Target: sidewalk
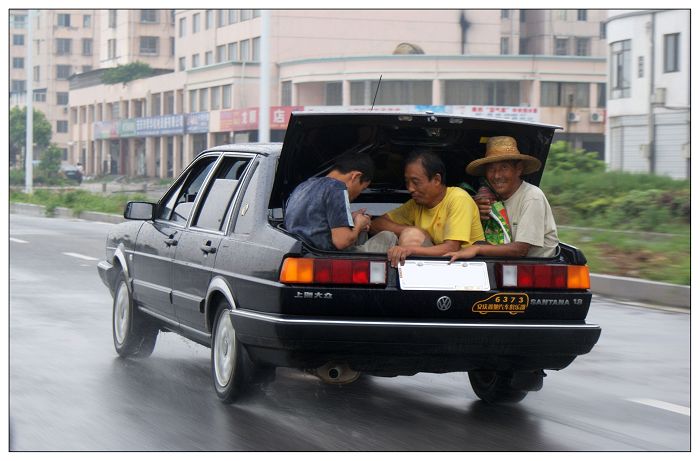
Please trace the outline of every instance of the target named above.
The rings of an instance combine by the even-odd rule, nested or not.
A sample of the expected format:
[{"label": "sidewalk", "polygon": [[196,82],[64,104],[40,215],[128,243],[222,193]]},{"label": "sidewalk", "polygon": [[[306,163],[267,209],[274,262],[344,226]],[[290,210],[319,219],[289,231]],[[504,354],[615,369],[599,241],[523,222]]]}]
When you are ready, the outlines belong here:
[{"label": "sidewalk", "polygon": [[[640,279],[599,274],[591,274],[591,290],[594,294],[626,301],[687,309],[690,309],[691,303],[690,286],[671,284]],[[75,218],[116,224],[126,220],[119,215],[95,212],[82,212],[77,218],[70,209],[60,207],[55,210],[54,217]],[[45,207],[38,205],[10,203],[10,213],[38,216],[46,216]],[[90,187],[97,186],[97,191],[101,191],[102,184],[94,183]],[[120,192],[119,188],[115,187],[113,191]],[[133,186],[136,184],[127,184],[124,186]],[[159,197],[163,190],[157,192]]]}]

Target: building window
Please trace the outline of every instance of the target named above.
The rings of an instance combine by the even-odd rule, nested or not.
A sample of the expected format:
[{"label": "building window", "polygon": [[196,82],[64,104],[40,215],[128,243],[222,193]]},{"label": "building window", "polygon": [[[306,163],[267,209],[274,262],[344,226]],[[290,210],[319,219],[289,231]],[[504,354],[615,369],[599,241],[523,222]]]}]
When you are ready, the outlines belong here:
[{"label": "building window", "polygon": [[599,38],[604,39],[606,38],[606,26],[605,22],[601,22],[599,28]]},{"label": "building window", "polygon": [[157,116],[161,115],[161,96],[160,92],[155,94],[151,95],[151,115],[153,116]]},{"label": "building window", "polygon": [[238,44],[239,43],[235,42],[233,43],[229,43],[228,46],[228,57],[229,61],[238,61]]},{"label": "building window", "polygon": [[589,107],[590,89],[589,83],[552,82],[541,82],[541,106],[546,107]]},{"label": "building window", "polygon": [[529,49],[529,39],[527,38],[520,38],[519,41],[519,54],[522,55],[530,54]]},{"label": "building window", "polygon": [[679,72],[679,33],[675,33],[673,34],[668,34],[664,35],[664,73],[673,72]]},{"label": "building window", "polygon": [[216,63],[220,63],[226,61],[226,46],[224,45],[220,45],[216,47]]},{"label": "building window", "polygon": [[175,48],[176,46],[174,37],[169,37],[170,51],[170,56],[173,57],[175,56]]},{"label": "building window", "polygon": [[116,39],[108,39],[108,59],[112,59],[116,58]]},{"label": "building window", "polygon": [[205,29],[209,29],[212,28],[214,21],[214,11],[212,10],[206,10],[205,13]]},{"label": "building window", "polygon": [[37,102],[46,102],[47,92],[46,94],[46,89],[42,89],[38,90],[34,90],[34,101]]},{"label": "building window", "polygon": [[25,93],[26,91],[26,81],[24,80],[12,80],[11,83],[11,93]]},{"label": "building window", "polygon": [[27,16],[25,15],[15,14],[11,14],[10,17],[10,25],[11,27],[19,29],[26,28],[26,24]]},{"label": "building window", "polygon": [[18,46],[24,46],[24,35],[22,34],[13,34],[13,45]]},{"label": "building window", "polygon": [[587,10],[583,9],[579,9],[578,11],[577,9],[577,21],[587,21]]},{"label": "building window", "polygon": [[255,62],[259,62],[260,60],[260,46],[261,38],[257,37],[252,39],[252,54],[251,61]]},{"label": "building window", "polygon": [[554,54],[559,56],[563,56],[568,55],[568,42],[569,42],[568,38],[555,38],[555,47]]},{"label": "building window", "polygon": [[200,58],[199,54],[194,54],[193,56],[192,54],[191,61],[192,65],[191,66],[192,68],[196,68],[200,66]]},{"label": "building window", "polygon": [[520,83],[516,81],[482,80],[447,80],[445,83],[445,104],[456,105],[486,105],[509,106],[519,106],[521,102],[520,99]]},{"label": "building window", "polygon": [[200,15],[199,13],[195,13],[192,18],[192,33],[198,33],[200,29]]},{"label": "building window", "polygon": [[234,24],[239,21],[238,20],[238,10],[233,9],[229,9],[231,10],[228,10],[228,23],[230,24]]},{"label": "building window", "polygon": [[184,57],[180,57],[178,60],[179,65],[178,67],[180,71],[184,71],[186,68],[186,58]]},{"label": "building window", "polygon": [[261,11],[256,9],[257,10],[252,10],[252,17],[255,18],[260,17],[261,15]]},{"label": "building window", "polygon": [[208,111],[209,93],[208,88],[204,88],[199,90],[199,111]]},{"label": "building window", "polygon": [[644,56],[639,56],[638,59],[638,74],[637,72],[638,78],[643,78],[644,76]]},{"label": "building window", "polygon": [[68,131],[68,121],[66,120],[57,120],[56,123],[56,129],[57,133],[67,133]]},{"label": "building window", "polygon": [[55,42],[56,49],[55,54],[58,55],[67,55],[71,54],[72,43],[72,39],[68,39],[58,38]]},{"label": "building window", "polygon": [[189,112],[196,112],[197,110],[197,90],[190,90],[189,93]]},{"label": "building window", "polygon": [[206,52],[205,53],[205,65],[209,65],[213,64],[213,53],[212,51],[208,51]]},{"label": "building window", "polygon": [[342,105],[342,82],[329,82],[325,84],[325,105],[330,106],[338,106]]},{"label": "building window", "polygon": [[70,77],[72,69],[71,65],[57,65],[56,68],[56,79],[59,80],[66,80]]},{"label": "building window", "polygon": [[180,18],[179,23],[179,31],[178,36],[180,37],[184,37],[186,33],[186,18]]},{"label": "building window", "polygon": [[501,37],[500,42],[500,54],[502,55],[506,55],[510,54],[509,37]]},{"label": "building window", "polygon": [[243,21],[250,20],[252,17],[252,10],[248,9],[243,9],[245,10],[240,10],[240,19],[241,23]]},{"label": "building window", "polygon": [[227,16],[228,16],[225,11],[226,10],[218,10],[216,11],[217,19],[217,27],[223,27],[227,25]]},{"label": "building window", "polygon": [[93,52],[93,43],[92,39],[88,38],[84,38],[83,40],[82,38],[82,55],[85,56],[92,56]]},{"label": "building window", "polygon": [[114,103],[110,105],[111,107],[111,120],[116,120],[120,118],[120,110],[119,103]]},{"label": "building window", "polygon": [[69,99],[69,93],[67,92],[57,92],[56,95],[56,104],[59,105],[68,105]]},{"label": "building window", "polygon": [[222,109],[230,109],[232,106],[231,101],[232,89],[232,85],[231,84],[222,86]]},{"label": "building window", "polygon": [[69,27],[71,26],[70,15],[71,14],[57,14],[57,26],[62,27]]},{"label": "building window", "polygon": [[250,55],[250,40],[242,40],[240,43],[240,61],[245,62],[249,61]]},{"label": "building window", "polygon": [[292,81],[283,81],[281,85],[281,105],[286,106],[292,106]]},{"label": "building window", "polygon": [[39,82],[40,80],[40,66],[36,65],[38,66],[34,66],[33,71],[33,78],[34,82]]},{"label": "building window", "polygon": [[108,13],[108,22],[109,28],[116,28],[117,22],[117,11],[115,10],[109,10]]},{"label": "building window", "polygon": [[590,56],[590,38],[575,38],[576,48],[576,56]]},{"label": "building window", "polygon": [[139,50],[141,55],[154,55],[158,54],[159,42],[159,37],[155,37],[141,36],[140,39],[140,45]]},{"label": "building window", "polygon": [[611,50],[610,69],[611,92],[610,99],[625,98],[630,97],[631,65],[631,40],[625,40],[612,43],[610,46]]},{"label": "building window", "polygon": [[597,102],[596,107],[601,108],[607,107],[606,106],[606,84],[604,83],[598,83],[597,86]]},{"label": "building window", "polygon": [[502,9],[501,12],[501,19],[509,19],[510,17],[510,10],[506,9]]},{"label": "building window", "polygon": [[558,20],[562,21],[566,21],[567,19],[567,10],[555,10],[556,18]]},{"label": "building window", "polygon": [[92,66],[88,65],[85,65],[84,67],[83,65],[81,70],[83,73],[88,72],[92,70]]},{"label": "building window", "polygon": [[12,67],[15,69],[23,69],[24,67],[24,58],[18,57],[13,57],[12,60]]},{"label": "building window", "polygon": [[212,87],[211,90],[211,110],[219,110],[221,107],[221,87],[216,86],[218,87]]},{"label": "building window", "polygon": [[351,82],[351,105],[371,105],[373,101],[375,93],[377,94],[375,105],[405,105],[403,104],[430,105],[432,102],[432,81],[428,80],[390,81],[382,81],[381,90],[377,93],[378,80],[360,81]]},{"label": "building window", "polygon": [[151,9],[149,10],[141,10],[140,13],[140,22],[143,23],[157,23],[158,21],[157,15],[158,11],[159,10],[155,10]]},{"label": "building window", "polygon": [[92,23],[91,18],[92,20],[92,16],[90,15],[83,15],[83,28],[90,28]]},{"label": "building window", "polygon": [[36,53],[37,55],[41,53],[41,40],[33,40],[34,44],[35,55]]}]

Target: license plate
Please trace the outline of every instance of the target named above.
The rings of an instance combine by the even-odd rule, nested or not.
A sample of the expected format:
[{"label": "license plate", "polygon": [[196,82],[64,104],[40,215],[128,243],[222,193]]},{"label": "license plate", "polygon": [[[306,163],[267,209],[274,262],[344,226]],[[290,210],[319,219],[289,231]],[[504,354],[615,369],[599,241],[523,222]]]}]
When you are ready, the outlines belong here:
[{"label": "license plate", "polygon": [[476,262],[458,261],[448,265],[447,261],[406,261],[404,265],[398,267],[400,288],[404,290],[440,290],[463,291],[486,291],[490,290],[487,266],[485,262]]}]

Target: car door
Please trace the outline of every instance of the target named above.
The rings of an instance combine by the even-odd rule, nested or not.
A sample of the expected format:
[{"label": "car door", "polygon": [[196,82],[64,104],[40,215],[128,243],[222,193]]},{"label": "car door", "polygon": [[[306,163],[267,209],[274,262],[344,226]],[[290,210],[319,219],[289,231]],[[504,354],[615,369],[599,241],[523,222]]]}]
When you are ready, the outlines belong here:
[{"label": "car door", "polygon": [[137,238],[132,262],[133,286],[134,299],[141,306],[154,313],[176,322],[175,312],[172,303],[172,262],[180,239],[206,177],[211,171],[219,156],[207,155],[197,160],[180,178],[158,204],[157,220],[145,222]]},{"label": "car door", "polygon": [[175,255],[173,270],[173,301],[176,314],[181,327],[193,329],[200,332],[205,332],[204,303],[220,243],[225,235],[231,215],[230,211],[234,205],[240,182],[252,161],[253,155],[237,154],[227,154],[223,158],[210,178],[187,228],[180,237]]}]

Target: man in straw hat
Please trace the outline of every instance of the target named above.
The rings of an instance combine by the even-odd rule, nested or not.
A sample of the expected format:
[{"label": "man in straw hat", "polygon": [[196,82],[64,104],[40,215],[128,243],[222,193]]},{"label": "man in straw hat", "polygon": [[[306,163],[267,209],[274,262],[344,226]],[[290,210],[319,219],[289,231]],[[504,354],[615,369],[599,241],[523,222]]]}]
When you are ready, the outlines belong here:
[{"label": "man in straw hat", "polygon": [[420,150],[414,152],[407,158],[404,171],[407,191],[411,194],[411,199],[399,207],[373,220],[371,224],[371,232],[391,231],[399,237],[398,245],[388,248],[387,257],[393,267],[403,264],[407,256],[443,256],[446,252],[455,251],[479,241],[484,240],[484,236],[477,205],[467,192],[459,187],[446,187],[446,168],[441,159],[433,152]]},{"label": "man in straw hat", "polygon": [[[543,192],[537,187],[522,180],[521,176],[538,171],[541,167],[541,162],[535,157],[520,153],[515,138],[507,136],[490,137],[487,143],[485,157],[471,162],[466,169],[468,174],[476,176],[485,176],[498,198],[503,201],[511,225],[512,242],[500,245],[477,245],[446,253],[452,260],[473,258],[478,255],[508,257],[551,257],[555,255],[559,240],[551,208]],[[476,198],[482,215],[490,210],[493,200]]]}]

